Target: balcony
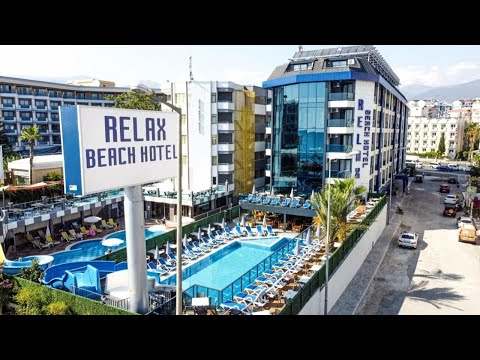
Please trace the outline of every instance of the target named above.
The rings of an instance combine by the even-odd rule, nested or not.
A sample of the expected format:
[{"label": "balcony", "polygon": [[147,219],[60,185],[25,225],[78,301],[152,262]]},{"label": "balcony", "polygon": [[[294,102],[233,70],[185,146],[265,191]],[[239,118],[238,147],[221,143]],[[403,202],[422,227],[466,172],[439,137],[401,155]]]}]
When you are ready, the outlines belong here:
[{"label": "balcony", "polygon": [[39,128],[39,133],[43,134],[47,134],[49,133],[49,129],[47,128]]},{"label": "balcony", "polygon": [[52,128],[51,133],[54,134],[60,134],[60,129],[58,129]]},{"label": "balcony", "polygon": [[15,122],[16,120],[17,119],[13,116],[4,116],[3,118],[4,122]]},{"label": "balcony", "polygon": [[21,104],[20,103],[19,108],[24,109],[31,109],[31,105],[29,104]]},{"label": "balcony", "polygon": [[17,89],[17,94],[22,95],[33,95],[33,91],[28,89]]},{"label": "balcony", "polygon": [[21,117],[20,120],[22,122],[32,122],[32,118],[30,117]]},{"label": "balcony", "polygon": [[35,106],[37,110],[44,110],[46,109],[46,105],[45,104],[41,105],[43,104],[36,104],[36,106]]},{"label": "balcony", "polygon": [[265,170],[271,170],[271,164],[270,163],[266,163],[265,166]]},{"label": "balcony", "polygon": [[59,106],[51,106],[50,109],[52,111],[58,111]]},{"label": "balcony", "polygon": [[0,87],[0,93],[11,93],[13,92],[11,88],[4,87]]},{"label": "balcony", "polygon": [[37,145],[49,145],[49,141],[41,140],[39,141],[37,141]]},{"label": "balcony", "polygon": [[47,120],[47,118],[45,117],[36,117],[35,121],[38,122],[46,122]]},{"label": "balcony", "polygon": [[51,120],[53,122],[59,122],[59,118],[57,117],[52,117]]},{"label": "balcony", "polygon": [[329,152],[351,152],[354,146],[350,145],[331,144],[327,144],[327,148],[326,151]]},{"label": "balcony", "polygon": [[5,129],[5,133],[8,135],[17,135],[17,133],[18,133],[16,129]]},{"label": "balcony", "polygon": [[354,93],[346,92],[342,92],[338,93],[330,93],[329,96],[329,101],[345,101],[343,100],[353,101],[354,99]]},{"label": "balcony", "polygon": [[66,99],[75,99],[75,96],[72,94],[63,94],[63,98]]},{"label": "balcony", "polygon": [[55,91],[50,91],[48,95],[50,97],[56,98],[60,98],[62,97],[60,93]]},{"label": "balcony", "polygon": [[328,127],[353,127],[353,119],[329,119],[328,122]]},{"label": "balcony", "polygon": [[[340,171],[336,170],[332,170],[331,173],[331,178],[347,179],[352,177],[352,174],[350,170],[344,170]],[[326,177],[328,177],[328,171],[326,171]]]},{"label": "balcony", "polygon": [[2,103],[2,108],[14,108],[14,104],[12,103]]},{"label": "balcony", "polygon": [[46,97],[48,96],[48,92],[45,90],[35,90],[34,94],[36,95],[34,96],[42,96]]}]

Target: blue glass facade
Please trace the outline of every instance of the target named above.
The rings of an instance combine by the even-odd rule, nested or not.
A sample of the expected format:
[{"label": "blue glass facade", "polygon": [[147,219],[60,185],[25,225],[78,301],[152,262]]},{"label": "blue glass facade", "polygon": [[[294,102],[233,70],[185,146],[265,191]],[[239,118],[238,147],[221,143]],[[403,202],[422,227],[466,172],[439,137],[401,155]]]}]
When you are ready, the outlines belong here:
[{"label": "blue glass facade", "polygon": [[327,112],[327,82],[310,82],[281,86],[273,88],[274,133],[273,142],[273,184],[277,192],[289,193],[292,186],[298,195],[310,195],[313,190],[317,191],[321,189],[323,182],[325,135]]}]

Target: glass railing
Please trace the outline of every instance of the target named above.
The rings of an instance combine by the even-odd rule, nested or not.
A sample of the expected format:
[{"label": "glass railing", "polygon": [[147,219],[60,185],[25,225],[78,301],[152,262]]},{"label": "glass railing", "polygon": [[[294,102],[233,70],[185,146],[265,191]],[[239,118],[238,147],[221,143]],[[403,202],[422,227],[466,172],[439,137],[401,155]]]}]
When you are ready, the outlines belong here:
[{"label": "glass railing", "polygon": [[13,108],[14,106],[14,104],[10,103],[2,103],[2,107],[7,108]]},{"label": "glass railing", "polygon": [[30,90],[22,90],[18,89],[17,92],[17,94],[22,95],[31,95],[34,93]]},{"label": "glass railing", "polygon": [[64,196],[55,197],[18,204],[9,203],[7,207],[3,211],[7,214],[2,222],[7,223],[28,219],[46,214],[48,214],[67,209],[98,202],[105,199],[117,198],[123,196],[123,191],[119,190],[112,191],[81,197],[70,199],[68,199]]},{"label": "glass railing", "polygon": [[21,121],[23,122],[24,121],[28,122],[32,121],[32,118],[30,117],[21,117]]},{"label": "glass railing", "polygon": [[35,109],[43,109],[41,110],[46,109],[46,105],[41,105],[37,104],[35,107],[37,108]]},{"label": "glass railing", "polygon": [[17,119],[13,116],[4,116],[4,121],[14,121]]},{"label": "glass railing", "polygon": [[17,130],[15,129],[6,129],[5,132],[7,134],[17,134]]},{"label": "glass railing", "polygon": [[331,144],[327,144],[327,152],[351,152],[353,147],[351,146],[353,145],[343,145]]},{"label": "glass railing", "polygon": [[62,97],[60,93],[56,92],[49,92],[48,96],[51,97],[57,98],[61,98]]},{"label": "glass railing", "polygon": [[51,110],[54,111],[58,111],[59,106],[51,106]]},{"label": "glass railing", "polygon": [[45,91],[35,91],[35,96],[48,96],[48,93]]},{"label": "glass railing", "polygon": [[43,122],[47,121],[47,118],[43,117],[38,117],[34,120],[36,121]]},{"label": "glass railing", "polygon": [[[344,170],[342,171],[331,171],[331,178],[343,178],[341,179],[351,178],[351,174],[352,174],[350,170]],[[326,173],[326,177],[328,177],[328,170]]]},{"label": "glass railing", "polygon": [[265,148],[268,149],[272,149],[272,143],[270,142],[266,142],[265,144]]},{"label": "glass railing", "polygon": [[329,119],[328,122],[328,127],[353,127],[353,119]]},{"label": "glass railing", "polygon": [[340,92],[338,93],[330,93],[329,96],[329,100],[331,101],[335,101],[348,100],[353,101],[354,99],[354,93],[346,92]]},{"label": "glass railing", "polygon": [[268,120],[265,122],[266,126],[267,127],[271,127],[272,125],[272,121],[270,120]]},{"label": "glass railing", "polygon": [[271,165],[272,164],[269,163],[265,164],[265,170],[271,170]]},{"label": "glass railing", "polygon": [[8,88],[4,88],[0,87],[0,93],[12,93],[12,90]]},{"label": "glass railing", "polygon": [[23,109],[30,109],[31,105],[27,104],[20,104],[19,107]]}]

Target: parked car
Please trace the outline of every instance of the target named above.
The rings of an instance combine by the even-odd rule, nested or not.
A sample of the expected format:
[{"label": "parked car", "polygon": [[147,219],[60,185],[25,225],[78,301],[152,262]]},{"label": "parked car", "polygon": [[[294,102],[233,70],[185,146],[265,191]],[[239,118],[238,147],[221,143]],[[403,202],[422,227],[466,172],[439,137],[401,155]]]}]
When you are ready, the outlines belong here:
[{"label": "parked car", "polygon": [[431,168],[435,169],[439,168],[437,167],[442,165],[441,164],[437,162],[432,162],[429,164]]},{"label": "parked car", "polygon": [[454,194],[449,194],[451,195],[447,195],[444,200],[444,204],[448,204],[457,205],[459,201],[456,195]]},{"label": "parked car", "polygon": [[450,191],[449,185],[445,184],[442,184],[440,187],[440,192],[443,193],[449,193]]},{"label": "parked car", "polygon": [[477,233],[476,228],[472,225],[467,225],[467,224],[459,228],[459,241],[470,242],[476,244],[477,240]]},{"label": "parked car", "polygon": [[459,184],[458,179],[455,177],[449,177],[448,179],[448,183],[451,184]]},{"label": "parked car", "polygon": [[443,212],[443,216],[454,217],[456,217],[457,212],[458,208],[458,206],[456,205],[446,204]]},{"label": "parked car", "polygon": [[447,166],[450,170],[455,171],[459,171],[460,169],[458,165],[459,164],[453,163],[449,163]]},{"label": "parked car", "polygon": [[424,175],[420,174],[416,174],[418,175],[415,175],[415,183],[423,183]]},{"label": "parked car", "polygon": [[466,166],[460,169],[466,172],[470,172],[473,166],[469,164],[465,165]]},{"label": "parked car", "polygon": [[416,249],[418,241],[419,235],[415,233],[409,232],[402,232],[402,233],[399,238],[398,243],[399,246],[408,247]]},{"label": "parked car", "polygon": [[435,168],[439,171],[452,171],[452,169],[446,165],[440,165]]},{"label": "parked car", "polygon": [[457,218],[457,224],[459,228],[464,226],[467,225],[471,225],[475,226],[473,219],[469,217],[464,216]]}]

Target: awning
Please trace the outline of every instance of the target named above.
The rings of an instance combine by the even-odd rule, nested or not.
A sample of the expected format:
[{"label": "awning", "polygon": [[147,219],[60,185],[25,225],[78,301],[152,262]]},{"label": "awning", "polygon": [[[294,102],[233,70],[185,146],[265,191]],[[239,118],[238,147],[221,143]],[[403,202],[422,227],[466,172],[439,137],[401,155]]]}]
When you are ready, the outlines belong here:
[{"label": "awning", "polygon": [[38,183],[26,186],[11,186],[6,190],[8,191],[27,190],[35,190],[50,186],[56,185],[60,182],[53,182],[48,183],[44,182],[40,182]]}]

